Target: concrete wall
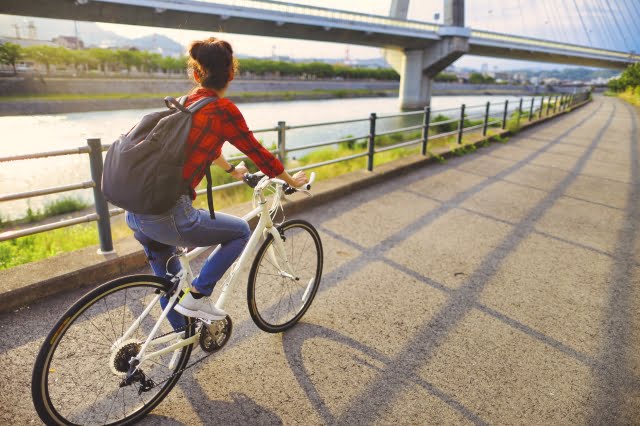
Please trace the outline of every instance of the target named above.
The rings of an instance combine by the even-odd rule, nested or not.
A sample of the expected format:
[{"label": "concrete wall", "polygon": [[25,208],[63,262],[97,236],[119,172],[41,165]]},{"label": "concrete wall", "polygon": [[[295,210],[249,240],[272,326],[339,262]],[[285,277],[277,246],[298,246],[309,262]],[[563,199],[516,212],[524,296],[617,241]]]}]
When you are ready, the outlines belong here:
[{"label": "concrete wall", "polygon": [[[129,94],[148,93],[168,94],[173,93],[185,93],[191,90],[194,86],[191,81],[184,79],[112,79],[50,78],[10,77],[0,79],[0,96],[10,96],[56,94],[131,93]],[[353,89],[390,90],[399,90],[399,81],[355,81],[333,80],[295,80],[235,80],[232,84],[232,93],[253,92],[309,91],[316,89],[329,90]],[[432,90],[437,94],[462,94],[466,91],[470,94],[485,93],[505,94],[509,93],[530,94],[549,92],[546,86],[499,85],[481,84],[445,83],[434,82]],[[554,91],[573,94],[574,88],[564,87],[557,87]]]}]

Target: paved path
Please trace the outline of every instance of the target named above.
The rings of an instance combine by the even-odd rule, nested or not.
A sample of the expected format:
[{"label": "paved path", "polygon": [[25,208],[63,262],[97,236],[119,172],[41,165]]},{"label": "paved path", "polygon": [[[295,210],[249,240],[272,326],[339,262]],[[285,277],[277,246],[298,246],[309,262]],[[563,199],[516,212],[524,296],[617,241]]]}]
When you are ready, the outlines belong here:
[{"label": "paved path", "polygon": [[[304,214],[320,229],[325,249],[325,270],[321,290],[303,322],[283,336],[261,333],[248,319],[244,289],[238,288],[229,308],[237,327],[227,348],[186,373],[177,388],[143,423],[148,425],[239,424],[640,424],[640,235],[640,157],[638,151],[638,118],[632,107],[610,98],[598,98],[593,103],[573,113],[467,156],[420,170]],[[29,398],[30,370],[40,341],[72,297],[64,296],[0,318],[0,424],[38,423]]]}]

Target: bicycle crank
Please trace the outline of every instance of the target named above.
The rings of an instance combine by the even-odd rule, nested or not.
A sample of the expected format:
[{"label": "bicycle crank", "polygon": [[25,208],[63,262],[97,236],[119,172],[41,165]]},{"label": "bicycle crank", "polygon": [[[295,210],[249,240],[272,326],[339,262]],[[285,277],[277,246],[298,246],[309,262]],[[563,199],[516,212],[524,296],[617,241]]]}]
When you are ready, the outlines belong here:
[{"label": "bicycle crank", "polygon": [[228,341],[231,335],[232,329],[232,319],[227,315],[225,319],[208,323],[203,321],[200,331],[200,335],[199,344],[203,351],[208,352],[214,352],[220,350]]}]

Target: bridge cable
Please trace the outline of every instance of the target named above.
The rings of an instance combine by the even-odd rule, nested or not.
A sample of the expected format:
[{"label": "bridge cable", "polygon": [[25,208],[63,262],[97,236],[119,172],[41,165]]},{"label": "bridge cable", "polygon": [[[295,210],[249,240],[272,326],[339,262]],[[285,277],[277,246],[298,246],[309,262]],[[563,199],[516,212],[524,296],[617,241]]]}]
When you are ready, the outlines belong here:
[{"label": "bridge cable", "polygon": [[548,10],[547,9],[546,2],[542,1],[537,3],[541,3],[543,8],[546,19],[545,26],[545,30],[548,23],[549,27],[549,31],[546,38],[545,39],[549,40],[549,34],[552,38],[552,41],[560,41],[560,37],[556,34],[556,29],[549,16]]},{"label": "bridge cable", "polygon": [[593,0],[594,5],[591,4],[591,0],[586,0],[589,4],[591,10],[598,23],[598,25],[602,27],[601,35],[602,35],[603,42],[601,46],[605,48],[614,49],[615,45],[610,35],[610,29],[603,15],[603,9],[601,5],[599,0]]},{"label": "bridge cable", "polygon": [[[548,20],[551,15],[551,21],[553,21],[553,25],[557,25],[555,24],[558,23],[558,36],[562,38],[555,40],[561,42],[567,40],[567,35],[561,21],[560,17],[553,13],[553,5],[547,6],[546,0],[542,0],[543,4],[545,8],[545,12],[547,15]],[[552,13],[548,13],[549,9]]]},{"label": "bridge cable", "polygon": [[[574,17],[572,13],[564,0],[560,2],[566,14],[566,16],[569,21],[572,25],[571,27],[573,30],[573,19]],[[575,32],[576,31],[568,31],[568,33],[570,37],[567,38],[567,42],[574,44],[580,44],[580,42],[575,40],[574,36]]]},{"label": "bridge cable", "polygon": [[604,0],[610,13],[613,18],[615,22],[615,26],[618,30],[618,31],[621,35],[623,42],[628,50],[630,50],[629,47],[628,41],[626,36],[623,32],[622,30],[622,26],[619,22],[617,16],[613,11],[610,4],[609,0]]},{"label": "bridge cable", "polygon": [[587,28],[585,24],[584,20],[577,5],[576,0],[572,0],[575,7],[579,17],[581,23],[587,37],[590,46],[593,47],[593,44]]},{"label": "bridge cable", "polygon": [[613,28],[615,25],[611,17],[607,14],[605,9],[604,0],[596,0],[600,9],[602,10],[602,19],[607,27],[607,31],[609,35],[611,42],[611,49],[615,50],[619,50],[618,45],[625,42],[621,39],[618,43],[616,40],[617,37]]},{"label": "bridge cable", "polygon": [[633,28],[627,19],[631,16],[625,1],[618,1],[617,6],[620,12],[619,15],[627,31],[628,39],[630,45],[629,50],[633,45],[634,35]]},{"label": "bridge cable", "polygon": [[518,8],[521,22],[523,33],[524,36],[525,22],[522,9],[522,5],[521,0],[518,0]]},{"label": "bridge cable", "polygon": [[[634,27],[633,23],[638,21],[634,21],[633,17],[632,8],[627,6],[627,1],[623,0],[623,3],[628,13],[627,17],[629,18],[629,21],[625,20],[627,22],[630,29],[631,38],[630,39],[633,44],[631,45],[631,49],[629,50],[635,50],[635,45],[636,39],[633,34],[638,34],[639,30],[638,28],[634,28]],[[633,1],[630,3],[634,4]]]}]

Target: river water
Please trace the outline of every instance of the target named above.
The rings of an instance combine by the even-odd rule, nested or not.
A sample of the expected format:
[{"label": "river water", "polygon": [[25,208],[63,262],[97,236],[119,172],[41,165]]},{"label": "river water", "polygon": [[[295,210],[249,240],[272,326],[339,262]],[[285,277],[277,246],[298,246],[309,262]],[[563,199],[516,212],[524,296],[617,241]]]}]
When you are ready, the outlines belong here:
[{"label": "river water", "polygon": [[[113,142],[120,134],[129,130],[144,114],[154,110],[121,110],[95,112],[30,116],[0,117],[0,128],[4,137],[0,143],[0,157],[80,147],[86,144],[86,138],[100,138],[104,144]],[[286,121],[287,126],[355,119],[367,119],[372,111],[381,116],[400,113],[397,98],[367,98],[278,102],[245,103],[238,105],[251,129],[275,128],[278,121]],[[0,194],[14,193],[82,182],[90,180],[88,155],[81,154],[61,157],[0,163]],[[307,128],[287,131],[286,142],[288,148],[309,145],[351,136],[365,136],[369,130],[369,121]],[[460,104],[479,107],[469,110],[469,114],[484,113],[484,103],[491,101],[491,114],[500,114],[504,107],[504,100],[509,99],[510,109],[517,106],[518,97],[504,96],[437,96],[432,99],[433,111],[454,108],[459,110],[442,112],[452,117],[458,117]],[[23,200],[0,203],[0,215],[3,219],[22,217],[29,206],[34,209],[42,208],[46,203],[70,195],[92,202],[92,190],[80,190],[69,193],[55,194],[33,198],[29,201]],[[419,124],[423,118],[419,115],[377,120],[377,132]],[[255,134],[267,147],[276,142],[277,136],[275,132]],[[225,154],[233,154],[234,149],[226,144]]]}]

